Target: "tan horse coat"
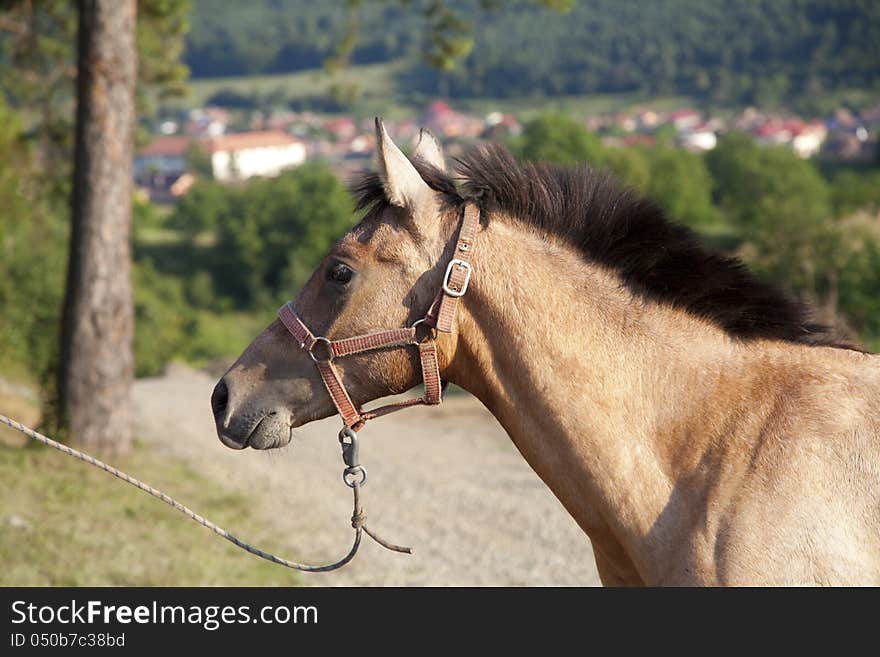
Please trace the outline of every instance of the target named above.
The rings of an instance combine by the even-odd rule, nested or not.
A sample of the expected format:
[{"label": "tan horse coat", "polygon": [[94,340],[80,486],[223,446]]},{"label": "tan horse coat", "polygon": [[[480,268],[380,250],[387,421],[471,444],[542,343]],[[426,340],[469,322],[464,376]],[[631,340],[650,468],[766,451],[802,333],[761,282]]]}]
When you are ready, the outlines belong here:
[{"label": "tan horse coat", "polygon": [[[739,340],[709,321],[669,304],[633,295],[614,272],[587,260],[573,247],[496,211],[478,234],[472,258],[475,273],[459,311],[457,330],[440,338],[443,377],[475,394],[499,420],[517,447],[591,539],[602,582],[613,585],[880,584],[880,358],[857,351],[767,339]],[[378,209],[339,242],[294,302],[298,311],[316,330],[335,338],[412,321],[424,312],[439,284],[458,219],[380,129],[382,179],[391,206]],[[220,383],[229,399],[217,411],[218,432],[227,445],[266,448],[287,444],[292,428],[334,412],[308,357],[293,346],[287,332],[276,321],[246,350]],[[416,358],[396,352],[364,355],[339,364],[346,383],[358,404],[418,384]],[[357,275],[344,291],[329,284],[323,272],[338,261],[349,264]],[[416,155],[440,168],[443,160],[433,139],[423,139]]]},{"label": "tan horse coat", "polygon": [[633,298],[611,275],[581,263],[579,255],[535,238],[525,239],[501,220],[480,234],[471,294],[464,305],[458,334],[440,344],[452,356],[445,376],[478,396],[505,428],[520,451],[591,538],[602,581],[607,584],[735,584],[880,584],[880,358],[855,351],[772,342],[736,343],[714,327],[681,312]]}]

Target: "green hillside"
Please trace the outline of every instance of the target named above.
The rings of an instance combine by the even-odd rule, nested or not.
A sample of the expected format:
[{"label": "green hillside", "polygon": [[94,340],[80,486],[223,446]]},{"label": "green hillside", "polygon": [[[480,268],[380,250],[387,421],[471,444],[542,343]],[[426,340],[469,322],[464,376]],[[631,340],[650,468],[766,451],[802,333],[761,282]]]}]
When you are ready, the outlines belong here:
[{"label": "green hillside", "polygon": [[[426,23],[419,9],[425,2],[363,1],[357,12],[358,40],[350,61],[358,65],[396,62],[397,85],[411,93],[461,98],[571,96],[600,93],[681,94],[719,103],[748,102],[763,105],[820,98],[822,94],[852,89],[876,89],[880,82],[880,4],[871,0],[659,0],[647,3],[630,0],[577,0],[569,13],[561,14],[526,0],[487,3],[474,0],[450,0],[447,5],[470,23],[473,49],[456,70],[445,73],[425,65]],[[195,0],[186,58],[194,78],[281,73],[318,68],[345,36],[348,18],[344,2],[324,2],[255,0],[246,4],[216,0]]]}]

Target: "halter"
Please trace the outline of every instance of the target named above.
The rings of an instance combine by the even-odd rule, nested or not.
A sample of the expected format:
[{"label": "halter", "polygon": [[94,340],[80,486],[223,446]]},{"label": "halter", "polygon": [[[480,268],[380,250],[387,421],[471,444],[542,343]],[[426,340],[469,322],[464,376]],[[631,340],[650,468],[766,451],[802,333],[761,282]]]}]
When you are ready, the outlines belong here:
[{"label": "halter", "polygon": [[[291,302],[287,302],[278,310],[278,317],[302,349],[306,350],[314,363],[346,429],[356,432],[369,420],[417,405],[440,405],[445,384],[441,379],[436,341],[438,332],[450,333],[453,327],[459,300],[466,293],[472,272],[470,259],[480,215],[479,209],[474,203],[465,203],[454,256],[447,265],[441,287],[426,315],[407,328],[394,328],[337,340],[314,335],[294,310]],[[393,348],[405,349],[411,346],[418,347],[424,386],[423,397],[388,404],[365,412],[352,401],[334,364],[336,359],[375,350]]]},{"label": "halter", "polygon": [[[469,259],[480,217],[479,208],[468,202],[464,209],[454,256],[447,265],[441,287],[426,315],[407,328],[390,329],[334,341],[322,336],[315,336],[296,314],[290,302],[279,308],[278,316],[299,344],[312,358],[336,408],[343,420],[344,426],[339,435],[344,464],[343,481],[353,490],[353,507],[351,525],[355,533],[351,548],[344,557],[327,565],[311,565],[294,562],[264,551],[241,540],[164,493],[89,455],[57,442],[1,414],[0,420],[36,440],[108,472],[174,507],[192,519],[245,550],[269,561],[302,571],[323,572],[335,570],[350,562],[358,551],[363,532],[389,550],[411,554],[411,549],[388,542],[367,527],[360,489],[366,480],[366,469],[360,464],[357,431],[370,419],[419,404],[436,405],[440,403],[445,385],[441,380],[436,343],[437,332],[451,333],[459,300],[466,293],[472,270]],[[333,363],[335,359],[369,351],[388,348],[404,348],[418,346],[425,392],[422,398],[390,404],[365,412],[353,403]],[[425,335],[419,336],[421,325],[429,329]],[[323,345],[323,354],[315,353],[318,345]]]}]

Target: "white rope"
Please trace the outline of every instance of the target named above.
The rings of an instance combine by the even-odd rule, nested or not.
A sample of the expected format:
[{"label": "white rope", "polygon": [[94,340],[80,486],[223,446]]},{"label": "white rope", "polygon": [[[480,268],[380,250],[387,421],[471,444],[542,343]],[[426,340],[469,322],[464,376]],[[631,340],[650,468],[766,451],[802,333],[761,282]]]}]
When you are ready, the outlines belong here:
[{"label": "white rope", "polygon": [[343,558],[331,564],[316,566],[294,562],[266,552],[243,541],[221,527],[200,515],[163,492],[87,454],[56,441],[0,413],[0,421],[37,441],[107,472],[173,507],[196,522],[248,552],[274,563],[305,572],[323,572],[338,569],[353,559],[360,545],[362,529],[366,529],[364,522],[365,516],[360,506],[357,483],[353,486],[355,505],[352,520],[355,536],[351,549]]}]

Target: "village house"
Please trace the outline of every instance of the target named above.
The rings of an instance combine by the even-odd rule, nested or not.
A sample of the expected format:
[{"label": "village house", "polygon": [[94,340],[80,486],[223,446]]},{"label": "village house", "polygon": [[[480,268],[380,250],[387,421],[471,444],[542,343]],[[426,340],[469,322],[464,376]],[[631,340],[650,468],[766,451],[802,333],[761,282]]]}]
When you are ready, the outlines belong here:
[{"label": "village house", "polygon": [[137,183],[149,187],[149,181],[157,176],[164,178],[175,178],[181,175],[186,169],[186,153],[193,140],[186,136],[158,136],[139,152],[134,163],[134,178]]},{"label": "village house", "polygon": [[751,131],[757,142],[768,145],[789,145],[799,157],[808,158],[819,152],[828,134],[825,124],[819,120],[815,120],[808,122],[796,117],[784,119],[767,118],[764,122],[756,124]]},{"label": "village house", "polygon": [[666,118],[667,122],[672,124],[677,132],[682,132],[695,129],[701,122],[701,116],[697,111],[689,108],[685,108],[671,112]]},{"label": "village house", "polygon": [[715,131],[710,128],[708,124],[701,123],[690,130],[686,130],[679,135],[679,142],[683,148],[692,152],[708,151],[714,149],[717,144],[717,136]]},{"label": "village house", "polygon": [[174,201],[177,193],[185,192],[189,186],[174,185],[185,175],[187,164],[187,152],[193,139],[186,136],[158,136],[135,157],[133,175],[135,184],[147,198],[155,202],[166,203]]},{"label": "village house", "polygon": [[187,184],[174,185],[187,171],[187,154],[193,145],[199,146],[210,160],[213,178],[222,182],[233,182],[257,176],[264,177],[276,177],[282,170],[299,165],[306,160],[306,147],[302,141],[283,132],[270,130],[266,131],[229,134],[208,138],[194,138],[186,136],[161,136],[156,138],[137,155],[134,165],[134,177],[137,184],[147,189],[152,199],[160,201],[169,201],[188,190],[192,182],[187,178]]},{"label": "village house", "polygon": [[625,133],[633,133],[638,127],[636,118],[624,112],[615,113],[611,118],[611,125]]},{"label": "village house", "polygon": [[323,129],[333,137],[337,142],[350,141],[358,134],[358,130],[354,120],[351,117],[345,116],[327,119],[323,125]]},{"label": "village house", "polygon": [[660,125],[660,117],[657,112],[649,108],[640,108],[636,110],[636,119],[640,130],[647,131],[654,130]]},{"label": "village house", "polygon": [[448,103],[437,99],[428,105],[422,122],[437,138],[455,139],[478,139],[486,126],[481,118],[454,110]]},{"label": "village house", "polygon": [[247,179],[254,176],[275,177],[284,169],[296,166],[304,162],[306,158],[306,149],[302,141],[281,131],[261,131],[225,135],[205,141],[206,150],[210,156],[214,178],[224,182]]},{"label": "village house", "polygon": [[802,125],[799,130],[794,131],[791,145],[796,154],[803,158],[808,158],[818,153],[827,137],[828,132],[824,123],[819,120],[814,120]]}]

